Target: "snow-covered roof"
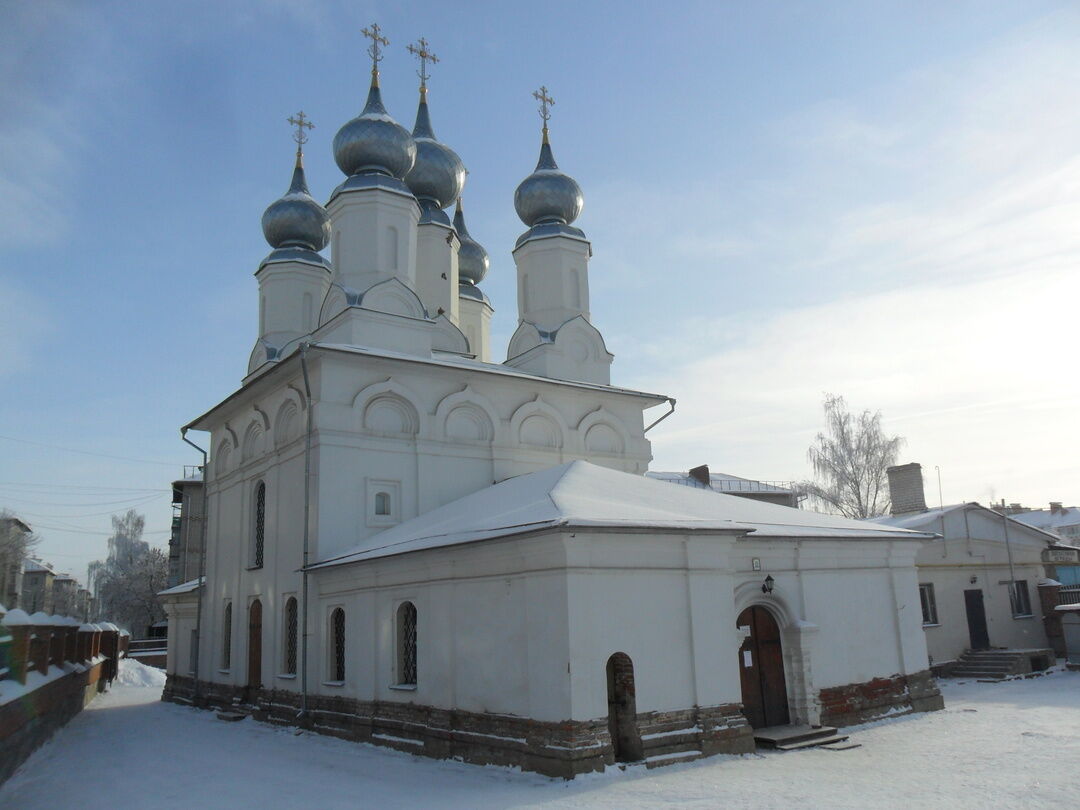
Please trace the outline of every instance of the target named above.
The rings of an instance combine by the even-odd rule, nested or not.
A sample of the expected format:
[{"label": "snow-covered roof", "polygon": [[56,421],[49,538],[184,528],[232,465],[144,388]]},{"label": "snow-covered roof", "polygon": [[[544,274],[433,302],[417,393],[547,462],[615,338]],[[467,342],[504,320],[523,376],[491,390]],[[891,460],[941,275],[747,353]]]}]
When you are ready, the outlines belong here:
[{"label": "snow-covered roof", "polygon": [[162,591],[157,594],[159,596],[177,595],[194,591],[201,585],[201,578],[195,578],[195,579],[185,582],[168,589]]},{"label": "snow-covered roof", "polygon": [[27,558],[24,562],[24,573],[44,572],[53,573],[53,571],[51,567],[39,560],[31,558]]},{"label": "snow-covered roof", "polygon": [[[761,481],[720,473],[710,473],[711,486],[714,491],[730,493],[741,492],[748,492],[790,494],[790,489]],[[703,483],[686,472],[663,471],[650,471],[645,474],[649,478],[699,489],[708,489]]]},{"label": "snow-covered roof", "polygon": [[1080,524],[1080,507],[1065,507],[1059,510],[1037,510],[1015,514],[1010,517],[1017,521],[1044,530],[1052,530],[1062,527]]},{"label": "snow-covered roof", "polygon": [[[975,502],[968,502],[927,509],[923,511],[869,518],[865,522],[894,527],[934,533],[940,533],[942,517],[951,513],[971,509],[983,511],[1000,520],[1002,514]],[[1019,524],[1016,529],[1035,533],[1042,536],[1050,543],[1059,540],[1056,536],[1035,527],[1025,524]],[[1016,516],[1008,516],[1011,521],[1016,522]]]},{"label": "snow-covered roof", "polygon": [[518,476],[471,494],[377,534],[351,550],[313,565],[312,569],[513,535],[551,528],[645,528],[663,530],[746,534],[750,532],[769,537],[919,539],[926,535],[866,523],[688,487],[673,487],[663,482],[594,465],[584,461],[574,461],[541,471]]}]

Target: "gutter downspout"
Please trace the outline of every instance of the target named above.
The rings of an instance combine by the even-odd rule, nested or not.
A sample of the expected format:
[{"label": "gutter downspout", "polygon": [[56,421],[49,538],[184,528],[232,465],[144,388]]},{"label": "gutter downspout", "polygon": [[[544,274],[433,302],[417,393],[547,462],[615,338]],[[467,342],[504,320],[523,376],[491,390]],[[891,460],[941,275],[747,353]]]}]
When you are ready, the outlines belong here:
[{"label": "gutter downspout", "polygon": [[200,554],[199,577],[197,587],[196,642],[194,654],[194,684],[192,700],[194,706],[198,704],[200,677],[200,654],[202,643],[201,628],[204,594],[206,590],[206,559],[208,524],[208,452],[186,437],[187,428],[182,428],[181,433],[182,440],[200,452],[203,458],[202,473],[202,509],[200,537]]},{"label": "gutter downspout", "polygon": [[1017,607],[1016,600],[1016,580],[1013,567],[1013,557],[1011,551],[1011,545],[1009,536],[1008,523],[1009,518],[1006,514],[1002,513],[1005,543],[1007,552],[1010,576],[1010,606],[1014,613],[1014,616]]},{"label": "gutter downspout", "polygon": [[307,364],[307,353],[310,343],[306,341],[300,345],[299,352],[307,405],[304,484],[303,533],[301,621],[301,687],[299,719],[307,717],[308,673],[309,599],[309,586],[310,502],[311,458],[313,423],[313,404]]},{"label": "gutter downspout", "polygon": [[654,427],[674,413],[676,402],[675,398],[669,397],[667,399],[671,409],[644,429],[643,433],[647,433]]}]

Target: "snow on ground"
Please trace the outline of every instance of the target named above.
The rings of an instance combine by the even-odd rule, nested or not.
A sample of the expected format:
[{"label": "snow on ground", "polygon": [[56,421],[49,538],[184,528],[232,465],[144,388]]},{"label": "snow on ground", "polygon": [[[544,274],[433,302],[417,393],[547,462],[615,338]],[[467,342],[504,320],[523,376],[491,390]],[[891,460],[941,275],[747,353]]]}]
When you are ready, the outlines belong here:
[{"label": "snow on ground", "polygon": [[341,808],[712,807],[957,808],[1075,806],[1077,764],[1080,760],[1080,673],[1057,671],[1040,678],[992,684],[944,682],[946,711],[879,721],[853,730],[861,748],[843,752],[816,750],[716,758],[649,771],[639,766],[562,781],[508,769],[430,760],[384,749],[257,723],[249,719],[235,724],[217,720],[213,713],[160,702],[161,676],[134,662],[125,662],[119,680],[36,754],[0,790],[0,807],[37,808],[201,808]]}]

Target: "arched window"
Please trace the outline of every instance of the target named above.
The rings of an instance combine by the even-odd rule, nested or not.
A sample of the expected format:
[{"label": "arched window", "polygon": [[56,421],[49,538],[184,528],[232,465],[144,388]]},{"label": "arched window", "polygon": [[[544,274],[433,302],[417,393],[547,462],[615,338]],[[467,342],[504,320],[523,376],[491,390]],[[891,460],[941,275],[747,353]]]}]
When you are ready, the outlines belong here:
[{"label": "arched window", "polygon": [[417,611],[413,603],[408,601],[401,604],[397,612],[398,664],[399,684],[406,685],[415,685],[417,681]]},{"label": "arched window", "polygon": [[225,606],[223,619],[222,638],[221,668],[228,671],[231,667],[232,625],[232,603],[228,602]]},{"label": "arched window", "polygon": [[284,630],[285,636],[283,645],[284,651],[284,674],[296,674],[297,668],[298,616],[297,601],[293,596],[286,600],[285,611]]},{"label": "arched window", "polygon": [[376,516],[389,516],[392,514],[391,509],[391,502],[390,495],[385,492],[378,492],[375,496],[374,511]]},{"label": "arched window", "polygon": [[260,481],[256,488],[255,497],[252,565],[256,568],[263,567],[264,557],[265,523],[266,491],[265,483]]},{"label": "arched window", "polygon": [[345,614],[343,608],[335,608],[331,615],[330,629],[331,641],[331,680],[340,682],[345,680]]}]

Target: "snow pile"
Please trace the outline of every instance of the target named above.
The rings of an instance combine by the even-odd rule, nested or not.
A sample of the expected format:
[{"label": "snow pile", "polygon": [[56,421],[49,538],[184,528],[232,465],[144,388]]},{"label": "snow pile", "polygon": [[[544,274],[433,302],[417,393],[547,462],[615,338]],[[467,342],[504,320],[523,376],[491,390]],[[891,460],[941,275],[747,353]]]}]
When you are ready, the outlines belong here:
[{"label": "snow pile", "polygon": [[147,666],[135,660],[126,658],[120,661],[119,670],[115,684],[127,687],[152,688],[162,689],[166,682],[166,674],[161,670]]}]

